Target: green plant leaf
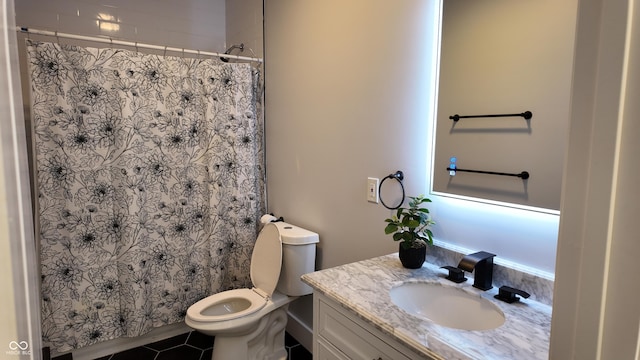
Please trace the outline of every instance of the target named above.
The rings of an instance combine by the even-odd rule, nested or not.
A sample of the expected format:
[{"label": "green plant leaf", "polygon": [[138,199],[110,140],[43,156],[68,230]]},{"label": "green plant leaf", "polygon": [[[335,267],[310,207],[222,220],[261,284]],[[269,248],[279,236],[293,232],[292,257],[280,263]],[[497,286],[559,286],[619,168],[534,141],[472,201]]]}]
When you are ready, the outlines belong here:
[{"label": "green plant leaf", "polygon": [[392,223],[389,223],[385,228],[385,234],[389,234],[397,231],[398,230],[398,226]]},{"label": "green plant leaf", "polygon": [[414,229],[421,225],[419,220],[409,219],[407,222],[403,221],[403,225],[411,229]]}]

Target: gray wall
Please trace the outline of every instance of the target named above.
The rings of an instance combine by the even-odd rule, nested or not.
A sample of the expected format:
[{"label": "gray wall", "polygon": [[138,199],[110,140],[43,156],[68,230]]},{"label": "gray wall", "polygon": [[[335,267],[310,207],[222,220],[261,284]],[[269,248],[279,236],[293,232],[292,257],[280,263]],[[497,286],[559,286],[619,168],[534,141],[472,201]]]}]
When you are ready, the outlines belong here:
[{"label": "gray wall", "polygon": [[[375,0],[304,2],[289,0],[273,0],[265,3],[265,31],[267,166],[269,210],[290,221],[320,233],[319,267],[323,268],[397,251],[397,244],[384,234],[384,219],[392,213],[378,204],[367,203],[365,195],[367,177],[383,177],[397,170],[404,170],[407,195],[429,194],[430,185],[431,138],[435,84],[434,71],[438,35],[438,2],[421,0],[394,2]],[[431,206],[436,225],[434,231],[439,244],[464,252],[484,250],[499,254],[496,260],[542,272],[548,277],[553,278],[558,224],[558,216],[431,195],[434,202]],[[397,185],[387,182],[382,195],[387,203],[397,202]]]},{"label": "gray wall", "polygon": [[240,53],[235,49],[232,54],[240,54],[246,56],[259,57],[263,57],[264,42],[263,33],[263,0],[227,0],[225,8],[226,14],[225,20],[226,28],[226,38],[227,46],[243,43],[246,46],[244,52]]},{"label": "gray wall", "polygon": [[[426,194],[429,122],[432,112],[434,49],[437,21],[429,22],[435,9],[430,1],[417,0],[394,2],[383,0],[342,1],[338,0],[314,1],[277,0],[265,2],[266,121],[268,194],[269,210],[290,222],[320,233],[318,265],[323,268],[397,251],[397,244],[384,234],[384,219],[390,215],[383,207],[366,201],[366,177],[381,178],[397,170],[404,170],[407,193],[411,195]],[[396,185],[389,182],[383,197],[388,204],[397,203]]]}]

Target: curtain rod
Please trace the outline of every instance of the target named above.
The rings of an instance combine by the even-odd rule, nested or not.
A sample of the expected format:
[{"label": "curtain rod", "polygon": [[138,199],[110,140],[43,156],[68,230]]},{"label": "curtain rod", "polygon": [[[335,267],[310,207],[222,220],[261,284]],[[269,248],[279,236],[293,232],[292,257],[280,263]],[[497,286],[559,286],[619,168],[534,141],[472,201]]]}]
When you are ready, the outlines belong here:
[{"label": "curtain rod", "polygon": [[78,35],[58,32],[34,29],[26,27],[17,27],[16,30],[23,33],[50,36],[60,38],[64,38],[97,42],[115,45],[130,46],[130,47],[151,49],[167,51],[209,56],[242,60],[254,61],[262,63],[263,59],[262,58],[250,57],[203,51],[157,45],[126,41],[103,37]]}]

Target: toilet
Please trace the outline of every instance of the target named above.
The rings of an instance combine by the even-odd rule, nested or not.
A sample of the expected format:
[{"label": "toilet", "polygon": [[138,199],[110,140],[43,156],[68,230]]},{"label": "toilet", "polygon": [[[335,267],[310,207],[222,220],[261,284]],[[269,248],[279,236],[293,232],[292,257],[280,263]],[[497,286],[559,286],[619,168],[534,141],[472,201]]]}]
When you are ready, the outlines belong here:
[{"label": "toilet", "polygon": [[215,337],[212,360],[238,359],[286,359],[287,355],[284,345],[284,336],[287,319],[287,309],[290,302],[303,295],[312,294],[312,289],[301,281],[300,277],[315,270],[316,244],[319,240],[318,234],[281,221],[266,223],[260,232],[256,241],[252,255],[250,272],[253,288],[235,289],[214,294],[199,301],[188,308],[185,321],[188,326],[198,331]]}]

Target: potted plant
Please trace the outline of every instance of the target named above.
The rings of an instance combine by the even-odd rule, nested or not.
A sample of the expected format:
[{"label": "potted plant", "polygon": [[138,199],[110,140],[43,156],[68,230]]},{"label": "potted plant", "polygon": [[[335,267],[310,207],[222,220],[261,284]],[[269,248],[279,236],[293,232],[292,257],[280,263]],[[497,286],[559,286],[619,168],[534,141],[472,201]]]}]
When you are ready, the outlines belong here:
[{"label": "potted plant", "polygon": [[429,227],[435,223],[430,217],[428,209],[421,205],[432,201],[422,195],[415,197],[410,197],[409,208],[400,207],[394,216],[384,220],[388,223],[385,228],[385,234],[393,234],[393,241],[399,241],[399,256],[403,266],[407,268],[414,269],[420,268],[425,261],[427,245],[433,245],[433,235]]}]

